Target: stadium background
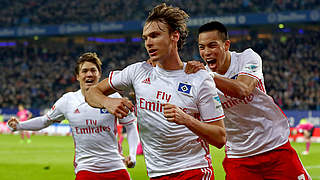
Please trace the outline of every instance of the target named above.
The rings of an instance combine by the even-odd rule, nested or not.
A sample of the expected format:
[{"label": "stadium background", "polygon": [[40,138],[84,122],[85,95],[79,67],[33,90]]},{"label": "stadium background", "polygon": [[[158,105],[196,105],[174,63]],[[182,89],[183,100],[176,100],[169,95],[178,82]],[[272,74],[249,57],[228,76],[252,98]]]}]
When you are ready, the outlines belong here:
[{"label": "stadium background", "polygon": [[[183,61],[200,59],[196,42],[197,28],[204,23],[217,19],[227,25],[231,39],[231,50],[241,51],[250,47],[261,55],[264,66],[263,70],[267,92],[284,111],[289,119],[291,127],[295,127],[302,118],[306,118],[317,126],[315,141],[320,142],[320,45],[320,0],[217,0],[213,1],[207,0],[194,1],[190,0],[163,1],[145,0],[138,1],[132,0],[91,0],[71,0],[67,1],[59,0],[54,1],[44,0],[19,0],[15,1],[1,0],[0,25],[0,131],[0,160],[0,169],[12,176],[7,177],[21,179],[19,175],[9,174],[20,169],[25,169],[25,174],[32,174],[31,166],[47,162],[45,153],[43,159],[36,159],[38,151],[33,148],[43,148],[41,152],[58,149],[63,145],[67,148],[61,151],[69,155],[66,159],[71,160],[64,165],[68,168],[69,177],[73,172],[72,167],[73,145],[70,137],[60,137],[65,139],[56,142],[53,147],[50,143],[46,146],[47,141],[55,141],[59,137],[41,136],[34,136],[34,142],[29,145],[18,144],[18,136],[8,134],[5,124],[9,117],[16,114],[18,103],[23,103],[36,116],[44,113],[65,92],[73,91],[79,88],[73,73],[76,59],[81,54],[88,51],[96,52],[103,61],[103,75],[106,76],[110,70],[121,69],[132,63],[148,59],[141,37],[141,31],[149,10],[155,5],[161,2],[165,2],[183,8],[191,17],[188,25],[190,32],[188,40],[181,53]],[[310,155],[306,157],[301,157],[303,162],[311,160],[309,172],[318,172],[320,168],[320,160],[311,157],[320,157],[320,146],[312,144]],[[53,135],[69,133],[68,125],[59,124],[42,131]],[[25,160],[29,154],[34,154],[35,159],[26,168],[25,161],[15,163],[14,157],[18,154]],[[303,144],[293,143],[298,152],[303,151]],[[53,177],[54,172],[47,175],[38,174],[38,180],[48,176]],[[320,179],[320,173],[311,173],[314,179]],[[0,179],[5,179],[4,175],[0,172]],[[141,166],[141,170],[145,175],[145,168]],[[223,153],[212,150],[222,156]],[[139,157],[143,163],[143,157]],[[129,171],[134,174],[135,170]]]}]

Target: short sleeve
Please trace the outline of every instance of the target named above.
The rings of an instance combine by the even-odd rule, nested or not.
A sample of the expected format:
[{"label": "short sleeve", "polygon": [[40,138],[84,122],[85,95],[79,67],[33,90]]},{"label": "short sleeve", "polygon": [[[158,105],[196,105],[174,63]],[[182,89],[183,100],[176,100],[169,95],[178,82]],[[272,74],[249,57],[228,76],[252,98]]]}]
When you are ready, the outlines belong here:
[{"label": "short sleeve", "polygon": [[114,71],[110,72],[109,77],[109,83],[111,87],[115,90],[119,92],[124,91],[132,87],[133,81],[136,74],[136,72],[139,67],[140,63],[136,63],[127,67],[121,71]]},{"label": "short sleeve", "polygon": [[208,76],[199,87],[198,102],[198,107],[200,112],[201,120],[205,122],[211,122],[223,119],[225,116],[224,117],[224,112],[222,108],[221,102],[217,93],[217,90],[214,82],[212,78]]},{"label": "short sleeve", "polygon": [[241,56],[241,65],[239,75],[246,75],[256,79],[259,81],[259,80],[263,79],[262,68],[262,61],[260,56],[255,52],[251,49],[248,49],[244,51]]}]

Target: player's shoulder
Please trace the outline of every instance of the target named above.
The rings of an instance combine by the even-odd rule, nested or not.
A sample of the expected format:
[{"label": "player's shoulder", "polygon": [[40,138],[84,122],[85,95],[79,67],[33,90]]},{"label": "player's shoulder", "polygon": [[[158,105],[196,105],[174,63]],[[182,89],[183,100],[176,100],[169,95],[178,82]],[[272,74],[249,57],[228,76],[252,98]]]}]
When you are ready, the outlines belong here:
[{"label": "player's shoulder", "polygon": [[247,63],[260,63],[262,62],[261,58],[258,53],[257,53],[253,50],[250,48],[247,49],[241,52],[231,52],[231,57],[233,60],[233,61],[237,62],[237,64],[241,66],[241,64],[243,65]]},{"label": "player's shoulder", "polygon": [[200,84],[205,80],[210,79],[211,77],[208,72],[209,71],[204,70],[200,70],[195,73],[189,74],[186,75],[190,81],[191,81],[196,84]]},{"label": "player's shoulder", "polygon": [[145,61],[140,61],[142,62],[137,62],[128,66],[127,68],[139,70],[149,70],[153,68],[150,64]]},{"label": "player's shoulder", "polygon": [[258,53],[256,53],[253,49],[249,48],[245,50],[241,53],[241,56],[245,58],[245,60],[248,56],[249,57],[257,59],[260,59],[261,61],[261,59]]},{"label": "player's shoulder", "polygon": [[254,53],[252,54],[256,53],[253,49],[249,48],[246,49],[241,53],[246,54],[251,54]]},{"label": "player's shoulder", "polygon": [[78,99],[80,95],[81,96],[82,96],[81,91],[82,90],[76,90],[78,91],[69,92],[65,92],[67,93],[63,94],[61,98],[70,99]]}]

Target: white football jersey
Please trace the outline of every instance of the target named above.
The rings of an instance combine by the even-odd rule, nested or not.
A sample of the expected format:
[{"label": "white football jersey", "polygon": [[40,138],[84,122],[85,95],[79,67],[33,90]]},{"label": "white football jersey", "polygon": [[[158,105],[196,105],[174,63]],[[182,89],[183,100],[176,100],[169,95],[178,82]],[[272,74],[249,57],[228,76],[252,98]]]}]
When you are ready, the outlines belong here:
[{"label": "white football jersey", "polygon": [[153,67],[145,62],[140,62],[129,66],[121,71],[114,71],[109,74],[109,83],[111,87],[118,91],[122,91],[128,88],[133,88],[136,95],[136,101],[139,132],[145,158],[148,174],[151,178],[192,169],[196,169],[211,166],[211,160],[208,143],[195,134],[185,126],[167,121],[163,114],[163,105],[166,103],[173,104],[179,107],[185,112],[204,122],[211,122],[223,119],[224,115],[217,92],[211,90],[216,88],[213,80],[206,71],[201,70],[195,74],[187,74],[182,70],[167,71],[158,67]]},{"label": "white football jersey", "polygon": [[272,150],[288,142],[289,130],[289,126],[288,119],[279,107],[275,103],[272,98],[266,94],[262,69],[262,61],[260,56],[251,49],[248,49],[241,53],[231,52],[231,63],[229,68],[225,74],[220,76],[232,79],[236,79],[240,75],[245,75],[257,79],[257,86],[253,92],[243,100],[224,95],[219,89],[218,92],[225,114],[225,125],[227,134],[226,153],[229,158],[238,158],[251,156]]},{"label": "white football jersey", "polygon": [[[68,119],[71,126],[75,149],[75,157],[74,161],[75,173],[81,170],[85,170],[98,173],[104,172],[108,172],[126,168],[123,162],[123,158],[119,152],[117,138],[117,119],[105,109],[93,108],[86,103],[84,97],[81,92],[81,90],[77,90],[79,91],[66,93],[58,100],[47,114],[46,113],[48,123],[59,122],[64,119]],[[124,119],[119,119],[119,124],[125,124],[133,122],[137,119],[135,117],[132,113]],[[118,98],[122,96],[116,93],[109,96]]]}]

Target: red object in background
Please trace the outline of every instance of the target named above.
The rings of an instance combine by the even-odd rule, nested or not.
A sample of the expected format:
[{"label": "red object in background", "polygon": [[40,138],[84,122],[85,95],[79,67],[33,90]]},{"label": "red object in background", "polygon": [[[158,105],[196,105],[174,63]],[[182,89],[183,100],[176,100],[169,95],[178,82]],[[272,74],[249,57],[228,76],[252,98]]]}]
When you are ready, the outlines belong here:
[{"label": "red object in background", "polygon": [[[314,130],[312,137],[320,137],[320,128],[317,128],[317,126]],[[303,137],[303,133],[298,133],[297,136],[300,137],[300,136]],[[292,132],[295,128],[291,127],[290,129],[290,133],[291,131]],[[292,133],[289,134],[291,135],[288,137],[293,137],[292,134]]]}]

